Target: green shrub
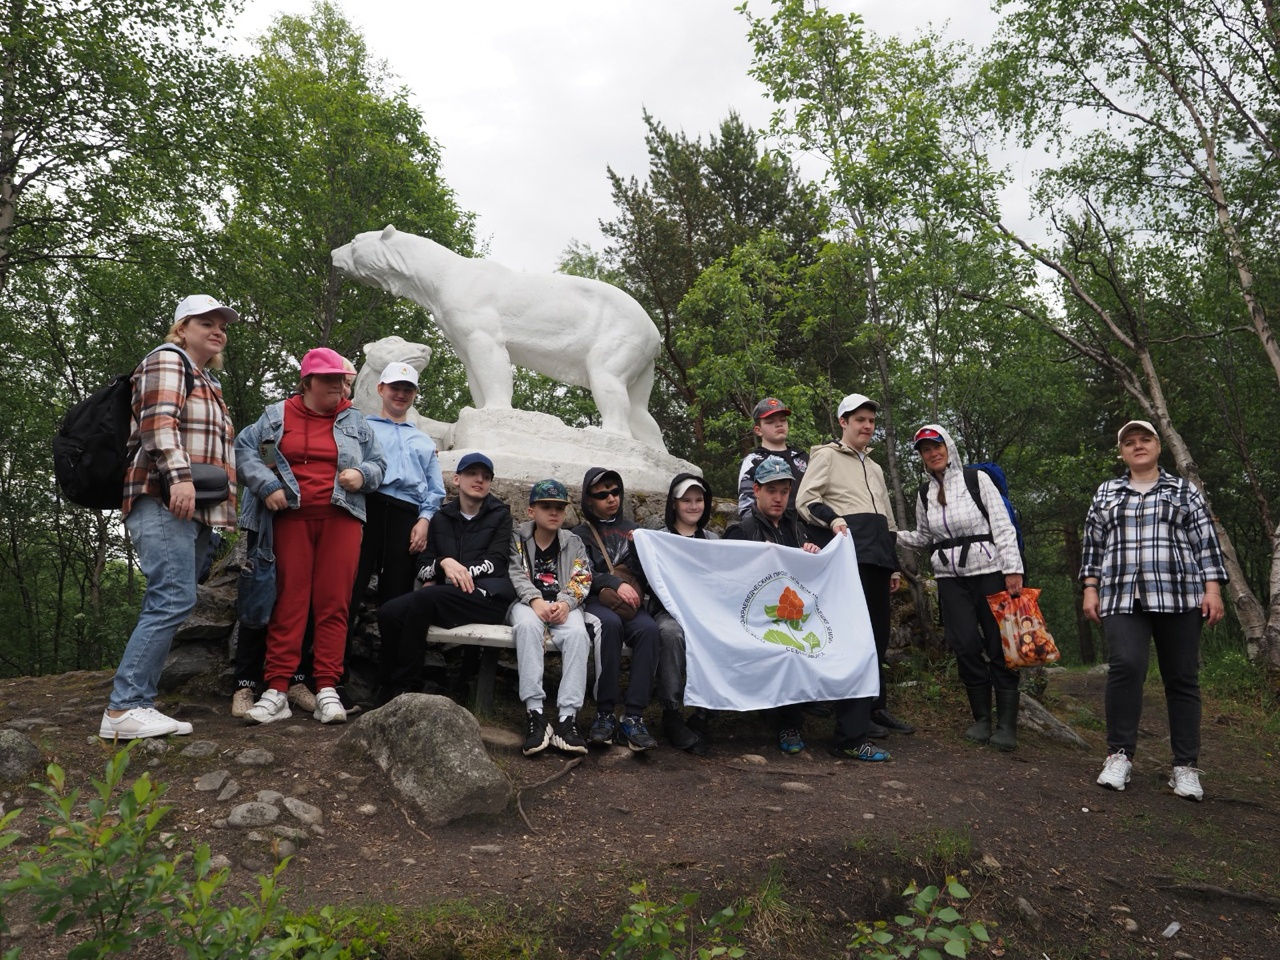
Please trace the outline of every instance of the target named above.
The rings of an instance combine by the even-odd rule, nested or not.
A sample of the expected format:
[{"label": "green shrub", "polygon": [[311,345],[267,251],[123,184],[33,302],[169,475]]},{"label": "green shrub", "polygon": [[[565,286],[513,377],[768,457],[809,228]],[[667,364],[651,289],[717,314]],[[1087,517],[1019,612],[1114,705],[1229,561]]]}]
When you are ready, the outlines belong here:
[{"label": "green shrub", "polygon": [[945,893],[934,885],[919,889],[913,882],[902,894],[911,898],[909,913],[894,918],[898,929],[891,929],[886,921],[857,923],[858,934],[848,946],[850,950],[861,949],[862,955],[870,960],[898,960],[902,958],[916,958],[920,960],[943,960],[944,955],[963,958],[967,956],[973,940],[989,942],[989,936],[984,925],[977,921],[965,923],[954,902],[970,898],[970,894],[953,876],[946,879]]},{"label": "green shrub", "polygon": [[[92,781],[94,794],[81,806],[81,790],[68,790],[64,771],[56,763],[47,768],[48,786],[36,786],[47,798],[39,822],[48,832],[48,840],[17,863],[17,876],[0,884],[0,904],[9,909],[19,894],[33,901],[34,919],[58,935],[82,927],[82,940],[68,952],[68,960],[84,960],[131,952],[141,942],[159,937],[194,960],[351,960],[372,955],[363,941],[344,946],[337,937],[352,921],[336,921],[330,907],[314,918],[290,918],[283,911],[279,878],[289,861],[280,862],[271,875],[259,877],[257,894],[243,894],[243,905],[225,905],[223,895],[229,869],[212,870],[209,846],[201,844],[191,853],[169,854],[159,825],[171,808],[160,803],[166,788],[145,773],[126,788],[121,788],[135,742],[109,758],[102,781]],[[0,849],[13,845],[19,834],[0,833]],[[2,829],[21,811],[13,811],[0,820]],[[17,949],[5,953],[4,960],[17,957]],[[0,933],[8,930],[0,914]]]},{"label": "green shrub", "polygon": [[643,881],[630,887],[630,892],[642,899],[628,907],[628,912],[613,931],[614,944],[603,956],[604,960],[709,960],[716,957],[741,958],[747,953],[740,945],[739,935],[750,911],[747,907],[740,908],[726,907],[700,923],[695,919],[694,908],[699,898],[697,893],[687,893],[675,904],[663,905],[647,899],[647,883]]}]

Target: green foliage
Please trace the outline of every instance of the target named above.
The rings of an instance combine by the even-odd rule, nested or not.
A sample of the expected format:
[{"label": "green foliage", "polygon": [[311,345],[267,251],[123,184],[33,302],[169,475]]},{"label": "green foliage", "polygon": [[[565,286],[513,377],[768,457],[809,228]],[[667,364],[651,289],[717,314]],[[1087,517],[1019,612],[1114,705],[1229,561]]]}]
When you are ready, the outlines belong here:
[{"label": "green foliage", "polygon": [[970,897],[969,891],[953,877],[947,877],[944,889],[932,884],[920,890],[914,882],[905,889],[902,896],[911,898],[907,914],[896,916],[894,929],[885,921],[857,923],[858,934],[848,946],[850,950],[861,949],[861,956],[874,960],[896,960],[915,957],[919,960],[943,960],[944,956],[967,957],[975,939],[984,943],[991,941],[985,925],[979,921],[965,922],[955,904]]},{"label": "green foliage", "polygon": [[705,920],[696,919],[695,908],[700,896],[696,893],[685,894],[675,904],[660,904],[648,899],[647,881],[629,887],[630,893],[642,899],[628,907],[628,912],[612,932],[615,944],[602,955],[607,960],[710,960],[717,957],[740,958],[747,954],[740,944],[739,936],[750,912],[750,907],[726,907]]},{"label": "green foliage", "polygon": [[[161,833],[161,823],[171,808],[160,803],[166,789],[145,773],[126,787],[124,777],[135,742],[108,759],[103,780],[92,780],[93,792],[82,804],[80,789],[68,789],[64,770],[54,763],[47,768],[48,785],[36,787],[47,797],[39,821],[49,838],[18,862],[16,876],[0,884],[0,932],[6,931],[4,912],[21,896],[32,900],[34,919],[61,935],[73,929],[83,930],[79,943],[68,952],[68,960],[86,960],[130,952],[145,942],[159,937],[192,960],[351,960],[372,956],[374,943],[359,937],[345,945],[340,938],[355,920],[338,917],[330,906],[313,916],[296,918],[285,915],[279,878],[289,861],[280,862],[270,876],[259,876],[257,895],[244,894],[244,905],[225,905],[222,894],[230,869],[212,870],[209,847],[202,843],[190,855],[168,853],[173,838]],[[19,834],[0,832],[0,849],[13,845]],[[0,818],[1,831],[22,811],[13,811]]]}]

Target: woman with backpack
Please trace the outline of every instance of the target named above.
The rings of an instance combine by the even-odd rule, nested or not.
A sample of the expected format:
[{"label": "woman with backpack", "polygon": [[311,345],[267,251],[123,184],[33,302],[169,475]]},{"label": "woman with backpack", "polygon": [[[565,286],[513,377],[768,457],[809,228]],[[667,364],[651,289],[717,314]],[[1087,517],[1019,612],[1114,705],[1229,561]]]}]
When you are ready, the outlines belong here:
[{"label": "woman with backpack", "polygon": [[[897,546],[912,549],[928,549],[936,577],[945,637],[956,657],[958,671],[966,690],[975,722],[965,730],[965,738],[1007,751],[1015,749],[1019,703],[1018,674],[1005,665],[999,628],[987,602],[987,596],[1006,590],[1015,598],[1022,590],[1023,568],[1016,531],[994,480],[983,471],[964,467],[952,437],[940,425],[928,424],[918,430],[913,441],[927,474],[916,504],[916,530],[898,532]],[[992,693],[997,707],[995,730],[992,723]],[[974,501],[974,489],[982,502]]]},{"label": "woman with backpack", "polygon": [[[100,737],[123,740],[192,733],[192,724],[171,718],[154,708],[159,679],[176,630],[196,606],[199,573],[213,526],[235,526],[233,426],[214,371],[221,369],[229,324],[239,320],[237,312],[204,295],[186,297],[178,306],[165,344],[146,355],[132,375],[132,406],[135,422],[128,448],[135,452],[125,474],[121,512],[146,582],[141,612],[116,672],[111,697],[100,724]],[[218,487],[210,497],[197,498],[196,469],[203,486]]]}]

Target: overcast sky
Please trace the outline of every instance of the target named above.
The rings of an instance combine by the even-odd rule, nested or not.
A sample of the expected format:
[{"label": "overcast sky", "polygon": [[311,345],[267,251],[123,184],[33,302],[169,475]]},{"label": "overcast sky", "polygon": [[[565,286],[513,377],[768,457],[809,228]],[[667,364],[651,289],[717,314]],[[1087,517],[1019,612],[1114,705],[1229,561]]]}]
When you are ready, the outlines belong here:
[{"label": "overcast sky", "polygon": [[[492,259],[514,268],[537,272],[553,271],[564,248],[574,239],[602,248],[599,220],[614,218],[606,168],[643,178],[647,169],[642,110],[692,137],[713,132],[731,109],[756,128],[766,125],[771,107],[747,72],[751,60],[745,18],[734,10],[737,0],[499,0],[366,0],[341,5],[345,15],[364,35],[369,47],[408,87],[430,133],[443,148],[443,174],[464,207],[478,214],[478,235]],[[996,21],[985,0],[830,0],[830,9],[859,12],[875,32],[911,35],[931,23],[950,36],[979,45],[987,40]],[[278,13],[307,14],[311,0],[249,0],[237,32],[245,37],[262,32]],[[760,15],[769,9],[765,0],[752,0],[751,8]]]}]

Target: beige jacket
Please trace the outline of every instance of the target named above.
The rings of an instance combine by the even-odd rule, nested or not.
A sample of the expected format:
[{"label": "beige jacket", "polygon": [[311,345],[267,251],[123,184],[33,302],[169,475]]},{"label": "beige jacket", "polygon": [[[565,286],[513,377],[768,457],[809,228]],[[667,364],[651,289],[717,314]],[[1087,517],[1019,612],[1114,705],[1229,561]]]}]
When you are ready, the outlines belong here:
[{"label": "beige jacket", "polygon": [[882,469],[874,460],[836,440],[811,448],[808,467],[800,483],[796,503],[801,517],[812,525],[829,530],[836,518],[844,518],[854,539],[860,562],[898,569],[894,542],[897,526]]}]

